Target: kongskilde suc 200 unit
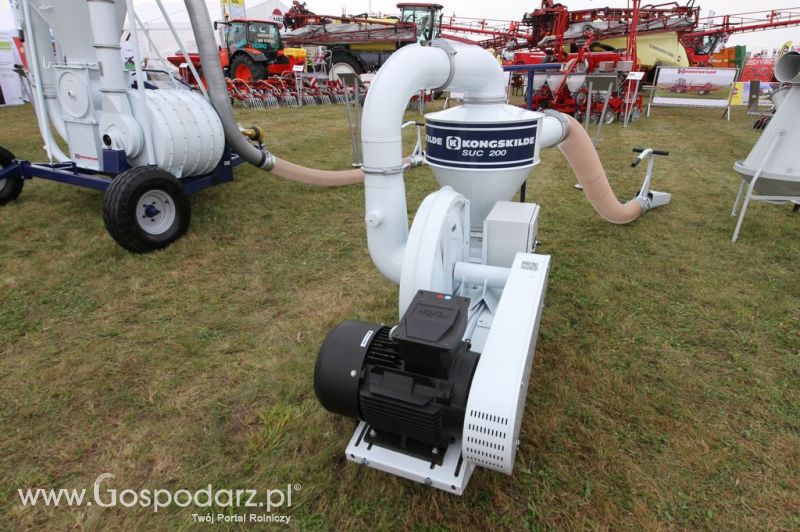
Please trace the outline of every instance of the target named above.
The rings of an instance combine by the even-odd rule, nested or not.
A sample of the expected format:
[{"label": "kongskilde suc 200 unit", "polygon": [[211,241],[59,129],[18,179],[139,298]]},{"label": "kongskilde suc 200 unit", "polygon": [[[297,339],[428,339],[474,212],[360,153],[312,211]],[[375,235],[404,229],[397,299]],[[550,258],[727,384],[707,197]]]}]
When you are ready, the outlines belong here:
[{"label": "kongskilde suc 200 unit", "polygon": [[[492,55],[478,47],[435,40],[429,46],[413,45],[398,50],[377,73],[365,102],[361,133],[364,162],[367,236],[370,256],[381,273],[399,285],[399,322],[396,326],[348,320],[330,332],[319,351],[313,382],[318,399],[329,411],[361,420],[346,450],[347,459],[461,495],[476,465],[511,474],[519,442],[520,427],[550,266],[550,256],[534,253],[539,217],[539,205],[510,201],[539,159],[540,149],[559,145],[596,210],[610,222],[625,223],[636,219],[648,209],[669,202],[669,194],[649,191],[649,173],[639,195],[624,206],[615,199],[588,134],[570,117],[558,113],[542,114],[507,105],[503,72]],[[403,176],[406,167],[401,148],[401,125],[407,100],[420,89],[463,91],[464,105],[426,115],[426,159],[441,188],[424,199],[409,230]],[[637,161],[654,156],[650,149],[643,151]]]}]

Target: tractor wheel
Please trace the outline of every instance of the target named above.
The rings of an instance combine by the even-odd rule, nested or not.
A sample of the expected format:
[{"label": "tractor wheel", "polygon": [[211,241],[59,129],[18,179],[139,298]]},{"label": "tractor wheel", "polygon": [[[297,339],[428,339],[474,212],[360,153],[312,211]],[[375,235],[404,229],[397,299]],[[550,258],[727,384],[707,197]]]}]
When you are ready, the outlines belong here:
[{"label": "tractor wheel", "polygon": [[250,82],[251,81],[262,80],[267,78],[267,66],[263,63],[257,62],[244,53],[240,53],[233,58],[230,65],[230,72],[233,78]]},{"label": "tractor wheel", "polygon": [[[16,199],[20,194],[24,185],[24,179],[15,176],[0,179],[0,206]],[[15,157],[10,151],[0,147],[0,168],[4,168],[12,164]]]},{"label": "tractor wheel", "polygon": [[329,75],[332,80],[338,80],[340,74],[350,73],[359,74],[359,75],[365,72],[358,60],[351,55],[347,53],[338,52],[333,54],[331,64]]},{"label": "tractor wheel", "polygon": [[617,117],[617,112],[614,111],[610,109],[606,111],[604,122],[605,125],[609,125],[613,123],[615,121]]},{"label": "tractor wheel", "polygon": [[106,192],[103,203],[103,217],[108,232],[121,247],[136,253],[144,253],[163,248],[180,238],[188,229],[191,216],[191,208],[188,196],[182,184],[172,175],[164,170],[148,165],[127,170],[115,177]]}]

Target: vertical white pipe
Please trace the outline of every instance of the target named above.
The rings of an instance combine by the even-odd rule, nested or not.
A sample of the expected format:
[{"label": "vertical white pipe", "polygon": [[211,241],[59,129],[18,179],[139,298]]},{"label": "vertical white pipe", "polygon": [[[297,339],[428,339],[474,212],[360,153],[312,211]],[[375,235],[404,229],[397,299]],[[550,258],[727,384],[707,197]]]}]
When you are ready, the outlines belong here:
[{"label": "vertical white pipe", "polygon": [[[129,24],[133,41],[133,47],[136,77],[137,81],[137,91],[139,96],[138,109],[138,120],[142,127],[148,152],[147,156],[149,165],[155,165],[155,155],[153,143],[152,132],[145,90],[145,81],[141,65],[142,59],[138,35],[138,28],[134,19],[135,15],[133,0],[126,0]],[[120,57],[117,61],[121,61]]]},{"label": "vertical white pipe", "polygon": [[408,217],[403,176],[403,166],[401,126],[408,101],[420,88],[431,89],[444,85],[450,77],[450,61],[446,52],[438,48],[410,45],[395,52],[378,72],[370,87],[364,106],[362,129],[363,170],[365,175],[365,202],[367,233],[369,253],[378,270],[389,279],[399,284],[402,265],[408,233]]},{"label": "vertical white pipe", "polygon": [[[66,127],[61,107],[57,99],[57,81],[52,68],[46,67],[41,70],[43,78],[41,83],[42,87],[42,93],[46,106],[45,112],[51,125],[55,128],[58,134],[63,140],[67,141]],[[36,57],[40,59],[40,66],[47,65],[57,62],[57,57],[53,49],[53,39],[49,30],[35,32],[33,36],[34,42],[33,44],[38,53]],[[38,24],[50,29],[47,20],[36,5],[30,6],[33,19],[31,23],[34,27]],[[51,143],[55,144],[54,138]]]},{"label": "vertical white pipe", "polygon": [[45,147],[48,156],[48,160],[52,163],[54,158],[60,162],[65,162],[71,160],[61,150],[53,138],[49,128],[49,121],[43,94],[43,84],[39,62],[39,58],[35,43],[35,34],[33,28],[29,3],[30,0],[22,0],[23,15],[25,19],[25,30],[28,37],[27,41],[30,54],[30,61],[33,67],[34,81],[34,95],[36,102],[35,109],[37,116],[37,120],[42,138],[45,143]]}]

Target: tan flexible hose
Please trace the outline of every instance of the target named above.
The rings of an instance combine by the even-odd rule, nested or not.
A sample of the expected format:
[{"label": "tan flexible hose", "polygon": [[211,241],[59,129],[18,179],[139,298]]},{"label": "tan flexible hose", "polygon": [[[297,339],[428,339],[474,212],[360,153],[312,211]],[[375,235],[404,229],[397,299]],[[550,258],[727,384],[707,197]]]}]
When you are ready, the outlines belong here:
[{"label": "tan flexible hose", "polygon": [[593,207],[600,216],[611,223],[620,224],[628,223],[637,219],[645,212],[642,205],[635,199],[623,204],[618,201],[611,188],[601,162],[591,139],[580,123],[571,116],[565,115],[568,121],[568,132],[564,140],[558,147],[567,160],[586,195]]},{"label": "tan flexible hose", "polygon": [[315,169],[301,166],[279,158],[275,157],[275,164],[271,172],[283,178],[312,185],[325,187],[342,186],[362,183],[364,180],[364,174],[360,169],[356,169],[343,171],[331,171]]}]

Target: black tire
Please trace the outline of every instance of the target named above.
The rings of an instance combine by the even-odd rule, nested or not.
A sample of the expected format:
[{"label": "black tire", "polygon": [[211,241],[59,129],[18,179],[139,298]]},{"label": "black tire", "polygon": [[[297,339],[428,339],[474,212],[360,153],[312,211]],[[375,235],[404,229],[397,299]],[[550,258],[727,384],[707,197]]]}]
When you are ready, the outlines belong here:
[{"label": "black tire", "polygon": [[251,79],[241,78],[247,81],[256,80],[263,80],[268,78],[266,63],[254,61],[251,57],[244,53],[240,53],[235,55],[229,66],[231,77],[237,77],[237,71],[241,68],[247,68],[251,74]]},{"label": "black tire", "polygon": [[145,253],[166,247],[184,235],[188,229],[191,217],[191,208],[188,196],[182,184],[173,175],[159,168],[147,166],[127,170],[116,176],[107,190],[103,202],[103,217],[108,232],[120,246],[134,253]]},{"label": "black tire", "polygon": [[357,59],[349,53],[339,51],[341,52],[334,52],[331,61],[331,70],[333,70],[334,66],[338,64],[345,64],[352,68],[355,73],[359,75],[364,73],[365,71],[359,60]]},{"label": "black tire", "polygon": [[[16,199],[20,194],[24,185],[24,179],[15,176],[13,177],[8,177],[0,181],[0,205],[3,205]],[[0,147],[0,168],[5,168],[11,165],[15,157],[12,153],[4,148]]]}]

